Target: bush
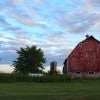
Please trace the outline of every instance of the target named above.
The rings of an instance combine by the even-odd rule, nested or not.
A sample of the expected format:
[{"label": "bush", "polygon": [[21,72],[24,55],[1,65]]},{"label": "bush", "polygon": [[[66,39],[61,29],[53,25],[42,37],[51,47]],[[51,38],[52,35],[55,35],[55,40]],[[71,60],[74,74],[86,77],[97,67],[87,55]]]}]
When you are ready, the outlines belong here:
[{"label": "bush", "polygon": [[71,78],[69,76],[61,75],[46,75],[39,77],[40,76],[37,77],[33,76],[35,77],[31,76],[30,76],[26,74],[17,74],[13,73],[15,74],[0,73],[0,82],[4,82],[2,83],[7,82],[30,82],[43,83],[48,83],[61,82],[71,82]]}]

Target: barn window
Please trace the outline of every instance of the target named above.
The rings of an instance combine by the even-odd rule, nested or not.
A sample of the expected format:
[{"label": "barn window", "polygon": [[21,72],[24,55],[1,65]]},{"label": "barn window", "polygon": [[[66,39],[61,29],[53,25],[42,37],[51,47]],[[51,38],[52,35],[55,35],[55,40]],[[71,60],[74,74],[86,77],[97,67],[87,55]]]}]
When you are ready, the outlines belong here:
[{"label": "barn window", "polygon": [[92,71],[89,71],[89,74],[94,74],[96,72]]},{"label": "barn window", "polygon": [[74,72],[77,74],[80,74],[80,72],[78,71]]}]

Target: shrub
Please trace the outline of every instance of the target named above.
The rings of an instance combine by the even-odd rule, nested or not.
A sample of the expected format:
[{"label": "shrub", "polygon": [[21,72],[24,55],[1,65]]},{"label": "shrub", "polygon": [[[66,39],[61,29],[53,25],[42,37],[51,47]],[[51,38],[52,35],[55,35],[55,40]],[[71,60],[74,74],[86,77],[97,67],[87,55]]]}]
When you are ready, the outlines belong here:
[{"label": "shrub", "polygon": [[71,82],[71,78],[69,76],[61,75],[45,75],[40,77],[38,76],[36,77],[30,76],[26,74],[17,74],[13,73],[15,74],[0,73],[0,82],[30,82],[43,83],[48,83],[61,82]]}]

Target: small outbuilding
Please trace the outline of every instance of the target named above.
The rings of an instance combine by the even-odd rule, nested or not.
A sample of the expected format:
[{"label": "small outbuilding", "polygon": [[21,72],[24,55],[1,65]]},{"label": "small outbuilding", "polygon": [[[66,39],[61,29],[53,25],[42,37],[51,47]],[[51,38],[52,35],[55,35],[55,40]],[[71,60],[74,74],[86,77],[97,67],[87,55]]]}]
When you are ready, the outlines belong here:
[{"label": "small outbuilding", "polygon": [[78,77],[78,78],[82,77],[80,78],[94,77],[92,78],[99,77],[100,77],[100,41],[99,41],[92,36],[89,36],[87,35],[85,40],[81,41],[70,54],[65,60],[64,62],[63,73],[69,75],[74,78]]}]

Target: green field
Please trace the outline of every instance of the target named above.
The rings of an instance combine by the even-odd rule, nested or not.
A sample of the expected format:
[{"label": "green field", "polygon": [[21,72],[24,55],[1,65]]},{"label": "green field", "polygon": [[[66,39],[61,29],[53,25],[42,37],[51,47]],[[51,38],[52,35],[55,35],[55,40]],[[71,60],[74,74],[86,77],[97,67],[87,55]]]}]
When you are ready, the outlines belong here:
[{"label": "green field", "polygon": [[71,83],[0,83],[0,100],[100,100],[100,79],[96,80],[91,80],[77,81],[77,80]]}]

